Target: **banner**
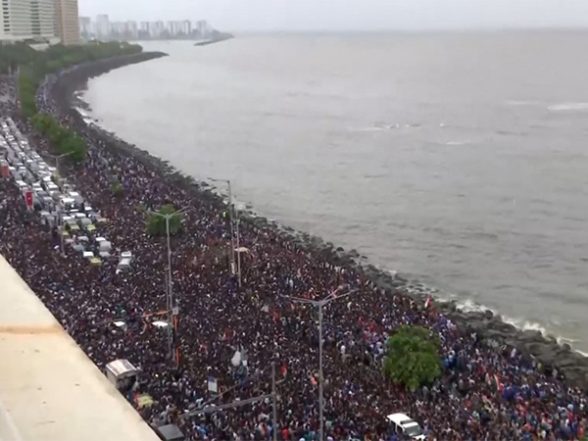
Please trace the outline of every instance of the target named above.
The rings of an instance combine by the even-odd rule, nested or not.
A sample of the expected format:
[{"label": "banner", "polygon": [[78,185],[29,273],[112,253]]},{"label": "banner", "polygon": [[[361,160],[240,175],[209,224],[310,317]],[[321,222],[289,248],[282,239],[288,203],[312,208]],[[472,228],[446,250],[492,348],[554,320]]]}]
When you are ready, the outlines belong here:
[{"label": "banner", "polygon": [[25,192],[25,203],[28,209],[31,210],[32,210],[33,206],[33,195],[32,191],[29,190]]}]

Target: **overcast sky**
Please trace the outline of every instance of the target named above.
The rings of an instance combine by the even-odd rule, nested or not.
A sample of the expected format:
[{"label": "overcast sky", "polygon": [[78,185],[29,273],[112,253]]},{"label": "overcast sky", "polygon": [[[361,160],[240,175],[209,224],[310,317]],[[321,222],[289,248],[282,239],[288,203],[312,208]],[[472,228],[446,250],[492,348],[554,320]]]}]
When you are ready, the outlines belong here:
[{"label": "overcast sky", "polygon": [[136,20],[207,19],[217,28],[230,31],[249,30],[304,30],[327,31],[354,30],[404,30],[464,28],[537,27],[588,27],[588,0],[79,0],[80,15],[91,16],[101,13],[109,14],[112,20]]}]

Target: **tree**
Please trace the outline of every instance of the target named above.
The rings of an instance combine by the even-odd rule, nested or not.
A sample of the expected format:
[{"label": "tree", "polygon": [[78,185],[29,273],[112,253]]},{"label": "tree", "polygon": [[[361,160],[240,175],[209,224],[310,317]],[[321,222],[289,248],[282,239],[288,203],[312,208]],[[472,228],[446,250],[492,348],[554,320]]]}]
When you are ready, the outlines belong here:
[{"label": "tree", "polygon": [[429,331],[423,327],[413,326],[403,326],[396,333],[389,337],[387,344],[387,352],[384,362],[384,374],[392,380],[403,385],[413,391],[422,385],[431,383],[441,375],[441,362],[439,354],[439,343],[437,339],[431,336]]},{"label": "tree", "polygon": [[123,196],[124,192],[124,188],[121,183],[118,179],[112,181],[111,186],[111,191],[115,197],[119,198]]},{"label": "tree", "polygon": [[169,222],[169,227],[170,235],[174,235],[180,232],[182,225],[182,221],[181,217],[177,212],[173,205],[163,205],[157,213],[150,213],[147,222],[147,233],[153,236],[162,235],[166,235],[166,222],[165,215],[171,215]]},{"label": "tree", "polygon": [[73,131],[71,129],[61,126],[58,121],[49,114],[41,113],[36,113],[31,119],[34,127],[42,134],[48,138],[55,149],[57,154],[68,154],[68,159],[74,162],[82,162],[85,158],[87,147],[85,141]]},{"label": "tree", "polygon": [[89,45],[72,46],[54,45],[42,52],[36,51],[25,44],[19,43],[12,45],[0,45],[0,73],[8,73],[20,68],[20,72],[18,80],[18,90],[22,112],[26,117],[31,118],[33,125],[38,131],[49,139],[59,154],[69,153],[68,158],[75,162],[82,162],[85,158],[87,147],[84,141],[69,128],[61,126],[58,121],[49,115],[37,115],[36,91],[45,76],[67,67],[87,61],[129,54],[136,54],[142,51],[141,46],[124,43],[112,42]]}]

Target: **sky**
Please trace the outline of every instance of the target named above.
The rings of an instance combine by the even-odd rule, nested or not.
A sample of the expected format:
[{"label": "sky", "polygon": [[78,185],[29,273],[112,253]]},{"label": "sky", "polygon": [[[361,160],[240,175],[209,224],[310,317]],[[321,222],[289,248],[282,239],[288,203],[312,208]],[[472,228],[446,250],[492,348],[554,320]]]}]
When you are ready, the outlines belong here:
[{"label": "sky", "polygon": [[80,16],[94,16],[101,13],[109,14],[111,20],[142,20],[207,19],[215,28],[227,31],[344,31],[416,30],[560,27],[588,27],[588,0],[79,0]]}]

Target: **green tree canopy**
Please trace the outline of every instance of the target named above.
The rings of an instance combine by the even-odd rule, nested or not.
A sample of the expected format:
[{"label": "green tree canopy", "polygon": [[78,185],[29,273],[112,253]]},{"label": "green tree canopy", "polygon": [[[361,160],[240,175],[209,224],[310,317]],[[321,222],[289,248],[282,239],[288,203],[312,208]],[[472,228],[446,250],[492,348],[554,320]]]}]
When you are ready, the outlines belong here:
[{"label": "green tree canopy", "polygon": [[157,213],[149,213],[147,220],[147,233],[153,236],[158,236],[166,235],[166,216],[169,215],[169,225],[170,235],[176,235],[181,231],[182,225],[182,220],[181,215],[177,213],[177,211],[173,205],[163,205]]},{"label": "green tree canopy", "polygon": [[113,195],[118,198],[122,197],[124,194],[124,189],[122,185],[118,179],[114,179],[111,183],[111,187],[110,188]]},{"label": "green tree canopy", "polygon": [[57,154],[68,154],[67,159],[75,162],[79,162],[84,160],[87,148],[85,141],[70,129],[63,127],[50,115],[43,113],[36,113],[31,119],[33,125],[38,131],[49,139],[55,149]]},{"label": "green tree canopy", "polygon": [[383,369],[385,375],[393,381],[401,384],[413,391],[422,385],[431,383],[441,375],[441,362],[439,354],[439,343],[437,339],[431,336],[429,331],[423,327],[413,326],[403,326],[390,336],[387,343],[387,351]]},{"label": "green tree canopy", "polygon": [[43,51],[36,51],[26,44],[22,43],[0,45],[0,73],[15,73],[19,68],[18,89],[22,112],[26,117],[30,118],[34,126],[38,131],[49,139],[57,154],[68,154],[68,160],[79,162],[84,160],[87,148],[85,142],[70,129],[62,126],[50,115],[39,115],[36,103],[36,92],[43,78],[48,74],[57,72],[67,67],[89,61],[124,55],[136,54],[142,51],[141,46],[127,43],[111,42],[107,43],[98,43],[73,46],[54,45]]}]

